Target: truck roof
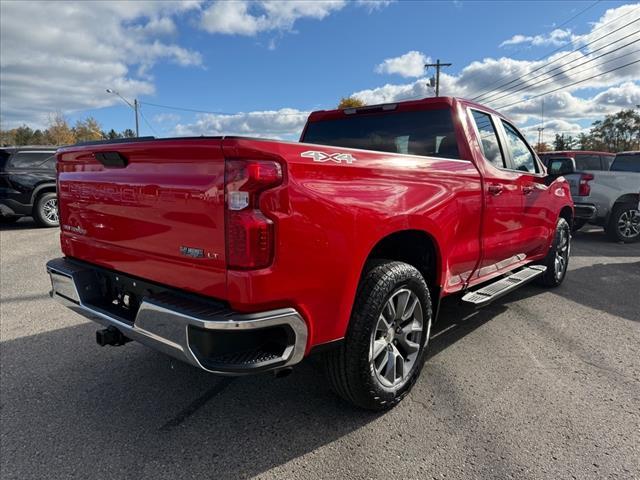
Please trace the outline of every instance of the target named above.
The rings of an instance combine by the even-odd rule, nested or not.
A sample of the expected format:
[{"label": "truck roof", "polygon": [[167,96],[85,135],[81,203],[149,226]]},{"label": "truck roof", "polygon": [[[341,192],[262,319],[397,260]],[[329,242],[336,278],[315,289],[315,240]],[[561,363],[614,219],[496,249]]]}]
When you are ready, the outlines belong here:
[{"label": "truck roof", "polygon": [[324,110],[312,111],[308,118],[308,122],[339,118],[347,115],[367,113],[373,113],[383,111],[390,111],[398,109],[405,110],[415,110],[435,108],[445,106],[453,107],[457,103],[461,103],[480,108],[503,118],[507,118],[502,114],[484,105],[459,97],[444,96],[440,97],[431,97],[420,99],[386,103],[352,108]]}]

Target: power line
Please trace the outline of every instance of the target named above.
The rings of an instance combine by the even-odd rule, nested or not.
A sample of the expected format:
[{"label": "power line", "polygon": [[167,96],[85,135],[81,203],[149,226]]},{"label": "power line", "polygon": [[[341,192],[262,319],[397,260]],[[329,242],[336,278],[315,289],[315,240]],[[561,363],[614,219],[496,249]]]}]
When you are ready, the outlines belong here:
[{"label": "power line", "polygon": [[[561,68],[579,59],[576,59],[536,76],[529,80],[521,82],[518,84],[514,85],[514,88],[523,84],[524,86],[515,90],[505,92],[503,95],[489,99],[482,100],[485,102],[494,102],[502,98],[511,96],[530,87],[538,87],[539,85],[547,82],[553,78],[566,73],[574,69],[621,50],[634,43],[638,43],[640,39],[637,39],[624,45],[575,65],[565,70],[563,70],[541,81],[536,85],[529,85],[529,82],[541,76],[550,74],[552,72]],[[610,62],[629,55],[630,53],[628,53],[615,58],[593,66],[592,68],[603,65]],[[640,31],[636,31],[632,35],[640,33]],[[634,54],[637,50],[630,52]],[[619,39],[623,40],[624,38]]]},{"label": "power line", "polygon": [[[252,113],[250,112],[232,112],[214,111],[210,111],[195,109],[180,107],[159,104],[147,102],[138,102],[148,106],[173,110],[190,112],[195,113],[199,113],[219,115],[225,115],[232,116]],[[289,112],[280,112],[274,111],[273,114],[282,116],[283,115],[292,115],[294,116],[307,115],[308,112],[303,112],[301,111],[297,113]]]},{"label": "power line", "polygon": [[[542,69],[547,67],[552,64],[561,60],[574,53],[583,49],[588,46],[593,44],[612,34],[617,32],[626,27],[640,20],[640,18],[636,19],[581,46],[552,61],[546,63],[522,75],[520,75],[505,83],[504,83],[493,89],[485,92],[472,98],[472,100],[478,100],[494,92]],[[550,57],[554,53],[566,47],[568,45],[564,45],[534,60],[537,61]],[[616,18],[606,23],[589,33],[591,34],[620,19],[620,17],[616,17]],[[567,44],[570,45],[574,44],[582,39],[578,38]],[[497,80],[488,85],[487,88],[501,81],[498,78]],[[632,11],[636,12],[640,7],[638,7]]]},{"label": "power line", "polygon": [[507,108],[545,95],[579,84],[598,77],[621,69],[637,63],[640,63],[640,59],[612,69],[611,69],[581,80],[559,87],[537,95],[505,105],[496,108],[496,110]]},{"label": "power line", "polygon": [[[155,129],[149,122],[144,114],[140,108],[139,111],[139,112],[142,118],[145,123],[153,133],[157,136],[159,136],[159,135]],[[141,103],[143,102],[139,102],[137,103]]]}]

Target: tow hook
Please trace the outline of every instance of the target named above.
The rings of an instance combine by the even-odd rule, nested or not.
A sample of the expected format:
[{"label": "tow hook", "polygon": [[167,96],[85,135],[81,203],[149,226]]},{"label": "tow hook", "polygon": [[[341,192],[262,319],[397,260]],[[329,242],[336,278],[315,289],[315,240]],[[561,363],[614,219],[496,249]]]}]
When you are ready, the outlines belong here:
[{"label": "tow hook", "polygon": [[117,328],[111,326],[106,328],[96,331],[96,341],[98,345],[103,346],[109,345],[114,346],[120,346],[132,340],[122,334]]}]

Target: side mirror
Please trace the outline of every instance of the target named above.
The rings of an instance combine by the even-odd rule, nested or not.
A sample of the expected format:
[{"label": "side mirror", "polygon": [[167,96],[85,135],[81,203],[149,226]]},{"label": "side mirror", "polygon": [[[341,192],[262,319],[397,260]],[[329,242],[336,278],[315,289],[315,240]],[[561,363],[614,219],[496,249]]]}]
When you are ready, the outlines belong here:
[{"label": "side mirror", "polygon": [[574,158],[568,157],[557,157],[555,158],[549,158],[547,165],[547,169],[548,175],[556,177],[570,174],[576,172],[576,167]]}]

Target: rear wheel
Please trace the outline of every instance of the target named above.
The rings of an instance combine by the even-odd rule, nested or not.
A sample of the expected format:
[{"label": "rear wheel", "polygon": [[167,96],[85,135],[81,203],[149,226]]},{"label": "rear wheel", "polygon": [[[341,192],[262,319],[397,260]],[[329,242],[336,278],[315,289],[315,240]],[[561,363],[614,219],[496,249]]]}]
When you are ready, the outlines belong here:
[{"label": "rear wheel", "polygon": [[640,212],[637,204],[633,203],[621,203],[614,206],[609,223],[606,228],[606,232],[611,240],[627,243],[636,242],[640,240]]},{"label": "rear wheel", "polygon": [[410,265],[400,262],[386,262],[377,265],[369,270],[361,281],[347,334],[341,347],[327,353],[325,360],[325,368],[327,376],[335,391],[344,398],[359,407],[374,410],[384,410],[392,407],[408,394],[420,373],[424,360],[430,331],[432,314],[431,301],[426,283],[419,271]]},{"label": "rear wheel", "polygon": [[570,251],[571,231],[568,223],[564,218],[560,217],[557,222],[554,239],[550,249],[547,255],[541,264],[547,267],[545,273],[537,278],[538,283],[544,286],[553,288],[559,286],[565,278],[568,266]]},{"label": "rear wheel", "polygon": [[37,225],[44,227],[55,227],[59,225],[58,204],[56,193],[52,192],[46,192],[38,197],[34,208],[33,217]]}]

